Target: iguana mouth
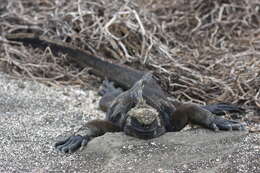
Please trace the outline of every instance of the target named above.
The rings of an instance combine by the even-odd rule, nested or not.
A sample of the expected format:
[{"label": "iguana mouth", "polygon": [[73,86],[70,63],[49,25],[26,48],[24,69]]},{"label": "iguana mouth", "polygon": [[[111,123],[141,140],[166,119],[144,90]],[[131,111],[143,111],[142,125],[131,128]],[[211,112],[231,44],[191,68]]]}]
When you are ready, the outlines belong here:
[{"label": "iguana mouth", "polygon": [[142,139],[150,139],[159,136],[165,132],[165,130],[160,124],[157,119],[153,119],[155,120],[151,123],[149,124],[141,124],[137,119],[133,117],[129,117],[127,121],[127,123],[124,127],[124,132],[128,135],[136,137]]},{"label": "iguana mouth", "polygon": [[156,133],[158,126],[157,128],[156,124],[154,124],[149,127],[148,126],[146,127],[136,127],[132,125],[126,125],[124,129],[124,132],[128,135],[136,137],[142,139],[149,139],[153,138],[155,133]]},{"label": "iguana mouth", "polygon": [[155,118],[154,121],[148,124],[143,124],[135,118],[131,118],[131,124],[133,128],[134,129],[139,132],[142,133],[148,133],[156,130],[158,125],[158,123]]}]

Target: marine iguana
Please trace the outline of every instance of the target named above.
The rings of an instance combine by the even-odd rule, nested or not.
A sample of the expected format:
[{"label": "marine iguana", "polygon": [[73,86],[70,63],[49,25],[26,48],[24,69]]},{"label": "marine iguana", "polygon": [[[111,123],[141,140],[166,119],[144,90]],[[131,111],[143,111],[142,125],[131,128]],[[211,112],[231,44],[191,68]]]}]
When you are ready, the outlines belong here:
[{"label": "marine iguana", "polygon": [[162,89],[156,81],[151,73],[147,73],[124,66],[111,63],[89,54],[79,49],[67,45],[61,42],[53,41],[38,35],[39,34],[20,33],[16,34],[10,34],[5,37],[9,40],[22,42],[26,45],[30,45],[37,48],[44,48],[49,47],[56,56],[59,52],[67,54],[71,59],[83,67],[89,66],[92,67],[91,73],[98,76],[113,82],[123,89],[115,88],[112,82],[104,81],[100,93],[102,97],[100,101],[100,105],[101,109],[107,112],[105,120],[93,120],[88,122],[74,134],[65,140],[60,141],[55,144],[55,148],[64,153],[70,153],[75,151],[86,144],[95,137],[100,136],[108,132],[117,132],[122,131],[128,135],[143,139],[148,139],[157,137],[167,132],[172,132],[181,130],[189,123],[200,125],[215,131],[222,130],[240,130],[244,129],[244,125],[236,121],[230,120],[215,116],[214,114],[223,114],[226,112],[241,112],[244,110],[234,105],[222,104],[217,104],[202,106],[189,103],[185,104],[175,101],[170,100],[168,95]]}]

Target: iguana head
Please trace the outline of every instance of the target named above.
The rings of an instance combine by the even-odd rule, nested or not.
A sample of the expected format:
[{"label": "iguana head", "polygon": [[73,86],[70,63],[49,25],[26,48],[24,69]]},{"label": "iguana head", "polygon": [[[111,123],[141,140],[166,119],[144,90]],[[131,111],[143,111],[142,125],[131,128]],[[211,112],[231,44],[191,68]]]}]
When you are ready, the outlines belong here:
[{"label": "iguana head", "polygon": [[158,111],[146,103],[144,99],[140,99],[136,106],[131,109],[128,113],[128,117],[126,121],[126,125],[124,126],[124,130],[126,134],[140,138],[144,139],[148,139],[153,138],[160,135],[161,134],[165,132],[164,128],[161,124],[161,120],[160,120]]},{"label": "iguana head", "polygon": [[130,118],[135,119],[139,123],[144,126],[152,124],[157,118],[159,113],[158,112],[157,110],[147,104],[146,103],[144,99],[143,99],[139,101],[136,106],[131,109],[128,113],[128,116],[129,114]]}]

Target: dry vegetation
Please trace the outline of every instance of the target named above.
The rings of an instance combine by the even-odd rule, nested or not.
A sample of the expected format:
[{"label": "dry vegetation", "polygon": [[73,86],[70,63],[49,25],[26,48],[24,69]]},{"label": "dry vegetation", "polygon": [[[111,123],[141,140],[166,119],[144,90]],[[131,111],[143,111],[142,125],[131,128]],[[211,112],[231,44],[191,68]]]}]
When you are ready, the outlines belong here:
[{"label": "dry vegetation", "polygon": [[66,56],[54,57],[48,49],[44,51],[36,50],[18,45],[10,44],[5,38],[6,33],[26,31],[41,32],[46,36],[52,39],[65,41],[90,52],[95,55],[102,57],[143,70],[153,70],[162,82],[162,86],[173,96],[183,101],[191,101],[202,104],[214,102],[228,102],[240,104],[254,110],[260,110],[260,0],[141,0],[131,1],[101,0],[97,1],[87,0],[1,0],[0,9],[0,29],[1,35],[0,58],[0,69],[19,77],[27,77],[49,83],[76,84],[84,85],[94,78],[86,74],[86,69],[80,69],[74,64],[67,63]]}]

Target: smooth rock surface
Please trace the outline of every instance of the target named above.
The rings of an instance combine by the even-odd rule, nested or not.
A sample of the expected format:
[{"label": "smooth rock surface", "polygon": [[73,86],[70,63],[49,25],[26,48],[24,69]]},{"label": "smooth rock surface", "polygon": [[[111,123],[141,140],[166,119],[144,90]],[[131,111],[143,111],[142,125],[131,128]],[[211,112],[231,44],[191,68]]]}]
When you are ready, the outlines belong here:
[{"label": "smooth rock surface", "polygon": [[84,91],[78,88],[66,87],[51,88],[33,81],[19,80],[15,80],[0,72],[0,172],[105,172],[143,172],[170,172],[256,172],[260,172],[260,143],[259,134],[249,134],[245,131],[241,132],[220,132],[216,133],[205,129],[194,129],[173,133],[168,133],[158,138],[146,141],[127,136],[122,133],[108,133],[91,141],[86,148],[81,151],[71,154],[63,154],[54,150],[53,145],[58,139],[64,138],[90,119],[103,118],[104,114],[98,108],[98,97],[94,91]]}]

